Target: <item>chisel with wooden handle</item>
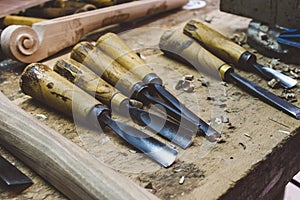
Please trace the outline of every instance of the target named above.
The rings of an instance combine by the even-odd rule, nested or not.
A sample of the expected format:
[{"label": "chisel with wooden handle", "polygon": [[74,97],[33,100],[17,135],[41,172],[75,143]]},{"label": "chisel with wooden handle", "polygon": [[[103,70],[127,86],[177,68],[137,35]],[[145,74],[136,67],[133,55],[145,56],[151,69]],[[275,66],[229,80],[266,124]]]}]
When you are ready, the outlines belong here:
[{"label": "chisel with wooden handle", "polygon": [[47,66],[40,63],[34,63],[26,67],[26,68],[22,74],[20,83],[22,91],[45,104],[66,114],[67,115],[71,116],[79,122],[84,122],[100,129],[99,124],[102,127],[107,126],[109,127],[124,140],[163,166],[166,167],[170,166],[175,160],[178,153],[176,150],[151,136],[136,129],[126,124],[113,120],[110,115],[111,113],[110,109],[102,104],[94,98],[52,70]]},{"label": "chisel with wooden handle", "polygon": [[256,72],[261,75],[265,78],[269,80],[274,78],[274,79],[278,80],[281,85],[285,88],[290,88],[294,87],[297,83],[297,81],[288,76],[268,67],[261,65],[256,62],[256,56],[245,49],[239,45],[230,40],[220,33],[214,30],[208,26],[203,23],[192,20],[185,25],[184,29],[184,33],[189,36],[193,38],[203,45],[207,49],[220,58],[226,62],[233,65],[245,70],[250,70],[252,69]]},{"label": "chisel with wooden handle", "polygon": [[193,139],[193,134],[187,129],[174,123],[174,122],[150,112],[138,108],[134,106],[130,103],[132,100],[122,94],[101,78],[89,69],[83,65],[72,59],[59,59],[53,68],[53,70],[70,81],[71,82],[94,97],[101,102],[108,106],[111,110],[121,114],[122,116],[126,117],[143,126],[145,126],[151,130],[156,133],[175,144],[179,145],[180,147],[185,149],[192,143]]},{"label": "chisel with wooden handle", "polygon": [[112,33],[107,33],[99,38],[97,41],[96,46],[100,48],[108,55],[128,70],[133,73],[146,84],[162,98],[170,105],[171,105],[185,116],[196,124],[203,133],[209,138],[213,140],[220,139],[221,135],[195,114],[191,111],[185,106],[173,95],[162,86],[162,80],[128,45],[120,38],[116,34]]},{"label": "chisel with wooden handle", "polygon": [[154,195],[139,187],[136,184],[102,163],[86,151],[57,132],[43,124],[32,116],[14,104],[4,95],[0,92],[0,145],[2,146],[52,185],[63,194],[70,199],[85,200],[89,199],[98,200],[124,200],[133,199],[137,200],[144,199],[158,199]]},{"label": "chisel with wooden handle", "polygon": [[267,90],[249,81],[235,73],[234,72],[232,67],[228,64],[218,58],[205,49],[191,38],[187,36],[182,33],[174,31],[166,31],[161,37],[159,45],[160,45],[161,50],[170,55],[175,55],[182,58],[191,64],[200,71],[209,71],[218,72],[224,81],[228,81],[233,83],[250,93],[256,96],[267,103],[292,116],[297,119],[300,119],[300,108],[299,108],[279,97]]},{"label": "chisel with wooden handle", "polygon": [[81,63],[92,70],[99,76],[112,85],[121,92],[128,97],[138,100],[142,102],[146,105],[155,104],[160,105],[161,111],[165,111],[171,117],[177,120],[180,124],[188,128],[194,132],[194,135],[199,130],[198,126],[179,111],[165,102],[155,94],[152,93],[151,89],[132,73],[108,56],[89,42],[84,41],[84,42],[79,43],[72,49],[71,54],[71,58]]}]

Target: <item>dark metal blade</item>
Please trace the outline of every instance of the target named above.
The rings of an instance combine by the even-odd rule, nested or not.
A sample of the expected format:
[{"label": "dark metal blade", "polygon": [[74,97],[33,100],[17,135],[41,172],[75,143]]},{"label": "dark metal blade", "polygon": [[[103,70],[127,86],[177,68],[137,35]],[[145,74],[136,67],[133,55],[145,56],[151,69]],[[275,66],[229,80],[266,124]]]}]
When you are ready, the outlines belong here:
[{"label": "dark metal blade", "polygon": [[279,82],[281,86],[288,89],[293,87],[297,84],[297,80],[294,79],[280,72],[265,66],[261,65],[257,63],[253,64],[253,67],[264,76],[267,78],[271,79],[274,78],[277,80],[281,81]]},{"label": "dark metal blade", "polygon": [[165,167],[169,167],[175,160],[178,153],[176,150],[170,147],[158,140],[152,137],[147,134],[140,131],[126,124],[112,120],[107,114],[106,114],[99,116],[99,120],[104,123],[108,126],[116,133],[122,138],[130,144],[135,147],[139,150],[144,153],[151,158]]},{"label": "dark metal blade", "polygon": [[299,108],[279,97],[267,90],[261,87],[254,83],[249,81],[233,72],[229,72],[226,76],[226,79],[228,79],[242,88],[251,94],[259,98],[270,105],[271,105],[284,112],[296,118],[296,119],[300,119],[300,108]]},{"label": "dark metal blade", "polygon": [[163,118],[159,116],[149,112],[133,107],[130,106],[129,109],[130,115],[136,120],[146,126],[154,132],[157,133],[162,136],[166,139],[179,146],[184,149],[186,149],[192,142],[197,130],[191,131],[193,130],[188,129],[183,126],[178,125],[166,118]]},{"label": "dark metal blade", "polygon": [[33,184],[32,180],[24,174],[13,165],[1,156],[0,157],[0,180],[6,185],[2,188],[5,190],[14,191],[20,192],[24,190]]},{"label": "dark metal blade", "polygon": [[201,119],[195,114],[178,101],[180,100],[175,97],[162,86],[163,85],[157,84],[151,84],[150,87],[154,89],[159,95],[161,97],[167,102],[171,105],[186,117],[185,119],[192,121],[194,124],[198,126],[201,131],[205,134],[210,141],[216,141],[220,139],[221,137],[220,133],[219,133],[208,125],[208,124]]}]

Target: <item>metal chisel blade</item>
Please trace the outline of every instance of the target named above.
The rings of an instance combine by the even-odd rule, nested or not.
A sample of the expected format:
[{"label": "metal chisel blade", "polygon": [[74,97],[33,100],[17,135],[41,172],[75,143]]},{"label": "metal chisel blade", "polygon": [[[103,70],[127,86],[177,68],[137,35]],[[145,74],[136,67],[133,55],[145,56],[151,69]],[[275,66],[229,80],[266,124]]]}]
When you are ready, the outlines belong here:
[{"label": "metal chisel blade", "polygon": [[0,157],[0,179],[4,184],[3,188],[4,190],[15,191],[21,191],[33,184],[32,180],[24,174],[18,169],[13,165],[1,156]]},{"label": "metal chisel blade", "polygon": [[229,72],[231,73],[228,73],[228,78],[233,82],[240,86],[244,89],[248,91],[250,93],[256,96],[265,102],[288,114],[294,117],[299,120],[300,118],[300,108],[297,107],[283,99],[279,97],[267,90],[261,87],[256,84],[249,81],[233,72]]},{"label": "metal chisel blade", "polygon": [[274,79],[281,81],[279,82],[281,86],[287,89],[291,88],[295,86],[296,86],[297,82],[298,81],[280,72],[270,68],[256,63],[255,65],[254,63],[254,67],[264,75],[268,77],[269,78],[276,78]]}]

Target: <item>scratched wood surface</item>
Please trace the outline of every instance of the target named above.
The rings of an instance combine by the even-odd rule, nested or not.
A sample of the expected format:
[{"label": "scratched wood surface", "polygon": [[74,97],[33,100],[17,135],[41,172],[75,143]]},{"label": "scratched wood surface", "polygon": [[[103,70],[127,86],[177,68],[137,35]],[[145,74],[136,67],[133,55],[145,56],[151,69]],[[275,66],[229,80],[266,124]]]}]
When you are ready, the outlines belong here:
[{"label": "scratched wood surface", "polygon": [[0,18],[1,18],[7,15],[14,14],[27,8],[28,8],[41,4],[45,2],[49,1],[51,0],[1,0],[0,3]]},{"label": "scratched wood surface", "polygon": [[[14,103],[21,107],[44,123],[87,150],[110,167],[129,177],[141,186],[147,188],[162,199],[271,199],[277,196],[284,188],[287,183],[300,169],[300,157],[299,153],[300,135],[300,122],[269,106],[244,92],[232,84],[225,84],[218,80],[213,80],[192,68],[163,56],[157,46],[160,37],[163,31],[170,29],[182,30],[185,23],[191,19],[210,22],[210,26],[229,36],[236,34],[240,35],[245,31],[250,20],[248,19],[224,13],[218,10],[219,0],[208,0],[206,8],[190,11],[182,10],[170,13],[148,20],[128,25],[130,29],[125,26],[114,28],[113,31],[119,34],[131,47],[142,55],[146,61],[164,81],[166,88],[174,94],[188,107],[206,121],[210,121],[213,127],[222,133],[224,140],[219,143],[210,143],[201,137],[197,137],[191,147],[184,151],[178,148],[180,156],[175,164],[166,170],[129,147],[109,130],[102,133],[95,132],[80,127],[71,119],[33,100],[21,92],[18,83],[21,74],[15,71],[2,73],[0,88]],[[26,174],[32,178],[35,184],[19,195],[0,193],[1,199],[65,199],[65,197],[10,154],[1,148],[0,153],[15,164]],[[195,88],[193,93],[188,93],[181,90],[175,90],[174,86],[186,74],[193,74]],[[236,70],[237,73],[268,88],[266,82],[254,74]],[[248,46],[244,45],[248,50],[257,54],[259,62],[263,64],[269,64],[275,60],[261,56]],[[133,124],[129,119],[123,119],[118,116],[112,116],[117,119],[126,121],[130,124],[146,132],[146,130]],[[299,99],[300,95],[299,85],[293,90]],[[279,96],[283,89],[269,89]],[[57,58],[44,62],[52,67]],[[283,63],[279,63],[278,68],[287,66]],[[90,37],[95,41],[98,36],[94,35]],[[181,185],[178,181],[184,177],[184,181]],[[230,123],[225,123],[224,118],[228,118]],[[294,105],[300,106],[299,100]],[[204,84],[204,79],[210,84]],[[69,57],[68,53],[64,57]]]}]

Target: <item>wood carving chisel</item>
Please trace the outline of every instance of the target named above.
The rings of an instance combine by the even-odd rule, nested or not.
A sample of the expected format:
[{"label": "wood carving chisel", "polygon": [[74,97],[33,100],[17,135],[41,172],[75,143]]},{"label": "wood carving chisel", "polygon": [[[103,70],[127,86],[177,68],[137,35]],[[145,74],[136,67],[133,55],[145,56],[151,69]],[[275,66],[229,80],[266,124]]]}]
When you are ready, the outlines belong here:
[{"label": "wood carving chisel", "polygon": [[12,102],[2,93],[0,93],[0,144],[14,156],[23,162],[23,163],[62,193],[69,199],[84,200],[90,199],[91,200],[139,200],[143,199],[148,200],[159,200],[156,196],[136,184],[128,178],[103,163],[93,155],[61,134],[53,130],[19,107]]},{"label": "wood carving chisel", "polygon": [[128,45],[120,38],[116,34],[112,33],[108,33],[98,38],[96,46],[100,48],[108,55],[119,63],[128,70],[133,73],[146,84],[165,101],[176,109],[196,124],[203,133],[209,138],[215,140],[220,139],[221,135],[180,102],[177,98],[164,88],[162,84],[162,80]]},{"label": "wood carving chisel", "polygon": [[[11,164],[11,163],[1,156],[0,157],[0,182],[4,183],[3,188],[4,190],[17,192],[17,193],[22,191],[24,190],[33,184],[32,180],[18,169],[18,168]],[[3,184],[0,184],[0,189],[2,188],[1,185]]]},{"label": "wood carving chisel", "polygon": [[[146,105],[153,104],[159,105],[163,107],[161,110],[165,109],[167,114],[178,121],[182,125],[192,130],[194,135],[198,132],[204,133],[200,128],[198,123],[196,123],[184,115],[178,110],[169,104],[152,92],[151,88],[144,83],[135,75],[128,70],[127,70],[117,62],[110,57],[105,54],[98,48],[88,42],[84,41],[76,45],[72,50],[71,54],[71,58],[81,63],[92,70],[99,76],[108,82],[128,97],[138,100],[142,102]],[[210,128],[212,134],[207,138],[214,141],[216,140],[215,136],[216,131],[214,131]]]},{"label": "wood carving chisel", "polygon": [[249,81],[235,73],[232,67],[228,64],[218,58],[205,49],[198,43],[191,38],[187,36],[182,33],[174,31],[166,31],[162,36],[160,40],[160,46],[161,50],[170,55],[175,55],[182,58],[188,62],[194,64],[192,65],[200,71],[217,71],[220,75],[223,80],[231,82],[235,84],[248,92],[253,95],[259,98],[265,102],[292,116],[297,119],[300,119],[300,109],[294,105],[277,96],[269,91]]},{"label": "wood carving chisel", "polygon": [[252,70],[256,72],[268,80],[273,79],[273,78],[279,81],[280,85],[285,88],[291,88],[298,84],[296,80],[280,72],[270,68],[257,63],[256,56],[245,49],[239,45],[230,40],[220,33],[209,27],[203,23],[192,20],[185,25],[184,29],[184,33],[197,41],[216,56],[228,63],[245,70]]},{"label": "wood carving chisel", "polygon": [[171,121],[166,118],[161,117],[157,115],[138,108],[131,104],[131,100],[118,91],[105,81],[89,69],[83,65],[72,59],[59,59],[53,68],[54,71],[61,75],[80,88],[96,98],[98,100],[106,105],[113,111],[115,111],[125,117],[134,121],[143,126],[147,127],[155,133],[156,133],[175,144],[185,149],[192,143],[193,139],[193,134],[187,129]]},{"label": "wood carving chisel", "polygon": [[24,93],[33,97],[41,102],[70,116],[72,116],[78,120],[83,121],[89,124],[103,127],[106,126],[110,127],[113,131],[130,144],[163,166],[166,167],[170,166],[175,160],[178,153],[177,151],[151,136],[136,129],[124,123],[118,122],[111,118],[111,111],[105,106],[85,92],[55,72],[45,65],[40,63],[32,63],[26,67],[21,77],[21,88]]}]

